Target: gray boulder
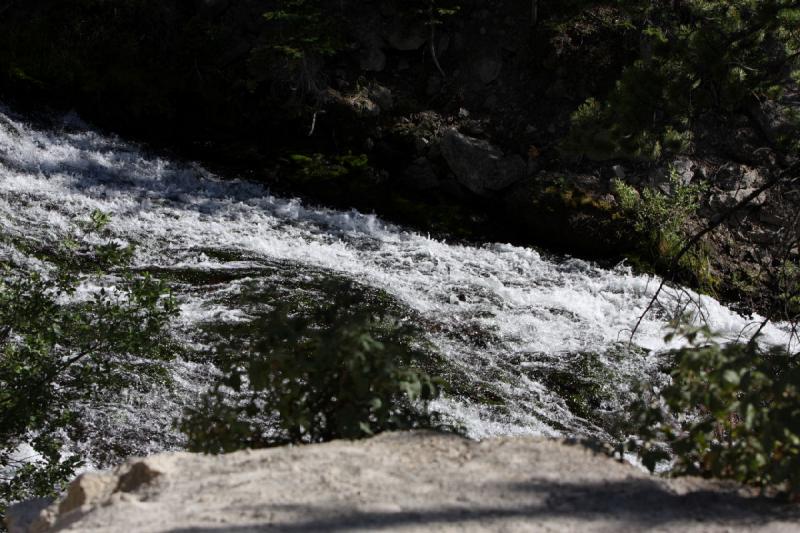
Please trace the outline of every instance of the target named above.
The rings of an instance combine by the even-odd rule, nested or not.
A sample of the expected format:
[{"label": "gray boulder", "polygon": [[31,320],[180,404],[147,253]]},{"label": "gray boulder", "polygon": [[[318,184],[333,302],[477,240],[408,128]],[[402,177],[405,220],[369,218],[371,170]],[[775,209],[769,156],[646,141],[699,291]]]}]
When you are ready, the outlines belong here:
[{"label": "gray boulder", "polygon": [[49,507],[28,505],[27,511],[15,505],[9,514],[8,526],[11,533],[46,532],[118,532],[373,531],[396,532],[576,531],[747,532],[796,532],[800,511],[790,505],[781,506],[741,489],[699,478],[667,478],[651,475],[605,454],[601,446],[588,447],[574,442],[517,437],[473,441],[451,434],[427,432],[385,433],[371,439],[242,451],[225,455],[172,453],[131,460],[111,471],[85,473],[67,486],[66,495]]},{"label": "gray boulder", "polygon": [[757,168],[742,165],[733,163],[729,163],[718,170],[713,179],[713,185],[725,191],[737,191],[743,189],[750,189],[758,187],[766,181],[766,177],[761,174]]},{"label": "gray boulder", "polygon": [[362,49],[359,56],[359,65],[362,70],[373,72],[382,72],[385,68],[387,59],[385,54],[378,46],[373,46],[368,48]]},{"label": "gray boulder", "polygon": [[[660,167],[653,170],[649,175],[646,183],[651,187],[659,190],[665,194],[670,195],[674,194],[674,185],[687,186],[694,182],[702,181],[706,177],[703,169],[693,159],[686,157],[677,157],[666,167]],[[673,183],[672,178],[672,172],[674,172],[677,178],[677,183]]]},{"label": "gray boulder", "polygon": [[392,109],[394,102],[394,98],[390,89],[384,86],[377,84],[373,84],[368,90],[370,99],[380,106],[381,110],[386,111]]},{"label": "gray boulder", "polygon": [[[712,194],[709,200],[709,205],[715,209],[726,209],[731,208],[755,192],[758,189],[754,187],[752,188],[742,188],[734,190],[723,190]],[[767,193],[761,193],[755,197],[750,201],[750,205],[756,207],[761,207],[767,202]]]},{"label": "gray boulder", "polygon": [[425,191],[436,187],[440,184],[438,177],[430,162],[424,157],[420,157],[413,162],[406,170],[403,175],[403,180],[404,184],[418,191]]},{"label": "gray boulder", "polygon": [[475,60],[474,69],[475,73],[482,84],[489,84],[499,77],[502,67],[502,59],[499,48],[489,48],[484,50]]},{"label": "gray boulder", "polygon": [[798,127],[797,113],[800,112],[800,102],[791,102],[787,101],[779,102],[771,100],[766,100],[750,107],[751,114],[759,124],[762,130],[772,143],[777,143],[783,136],[794,135]]},{"label": "gray boulder", "polygon": [[411,51],[419,49],[427,40],[428,36],[425,28],[422,24],[402,20],[400,17],[396,17],[386,29],[385,34],[386,40],[391,48],[401,51]]},{"label": "gray boulder", "polygon": [[517,182],[525,176],[526,168],[524,160],[518,155],[505,156],[501,150],[487,141],[474,138],[464,135],[454,129],[450,129],[444,135],[441,142],[441,151],[443,156],[459,183],[474,193],[481,195],[504,189]]}]

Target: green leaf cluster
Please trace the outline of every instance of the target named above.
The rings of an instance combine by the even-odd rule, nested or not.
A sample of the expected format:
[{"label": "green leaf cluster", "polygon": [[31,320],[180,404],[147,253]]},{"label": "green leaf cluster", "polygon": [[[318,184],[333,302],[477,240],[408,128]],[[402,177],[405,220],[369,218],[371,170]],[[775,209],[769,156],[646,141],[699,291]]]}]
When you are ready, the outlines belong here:
[{"label": "green leaf cluster", "polygon": [[419,345],[420,332],[388,314],[363,307],[351,282],[332,281],[328,290],[333,296],[329,302],[309,310],[292,309],[280,304],[271,312],[233,330],[232,335],[250,334],[246,347],[222,355],[220,363],[224,376],[219,386],[188,412],[181,427],[188,436],[190,449],[213,453],[226,452],[246,447],[260,447],[301,442],[319,442],[339,438],[356,439],[387,430],[436,426],[436,417],[428,412],[427,402],[439,395],[439,383],[418,366],[425,352]]},{"label": "green leaf cluster", "polygon": [[652,470],[660,460],[674,458],[673,473],[729,478],[745,483],[782,489],[789,493],[800,494],[800,357],[780,347],[763,348],[755,342],[722,344],[715,342],[707,328],[681,330],[689,342],[688,346],[675,352],[670,384],[658,391],[644,389],[641,404],[634,410],[643,440],[637,447],[646,465]]},{"label": "green leaf cluster", "polygon": [[[51,254],[55,268],[52,272],[40,273],[9,263],[1,264],[0,297],[0,515],[7,503],[32,497],[51,496],[85,460],[66,447],[78,430],[79,404],[111,400],[123,389],[134,387],[145,389],[154,382],[163,382],[169,379],[162,362],[172,357],[173,352],[167,325],[178,309],[166,285],[147,276],[137,276],[128,268],[132,249],[109,239],[104,229],[109,220],[106,214],[95,211],[75,236],[65,239]],[[79,298],[78,288],[94,285],[98,288]],[[27,449],[33,457],[21,455]]]}]

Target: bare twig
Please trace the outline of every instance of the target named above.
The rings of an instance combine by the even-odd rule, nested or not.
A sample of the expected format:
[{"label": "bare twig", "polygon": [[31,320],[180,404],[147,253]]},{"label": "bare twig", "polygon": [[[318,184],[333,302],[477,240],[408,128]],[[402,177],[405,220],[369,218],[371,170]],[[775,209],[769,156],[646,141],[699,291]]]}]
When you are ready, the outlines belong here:
[{"label": "bare twig", "polygon": [[16,0],[11,0],[6,4],[0,7],[0,14],[2,14],[6,11],[13,7],[16,2]]},{"label": "bare twig", "polygon": [[772,319],[769,317],[765,317],[761,322],[755,333],[750,337],[749,342],[753,342],[760,335],[762,331],[770,321]]},{"label": "bare twig", "polygon": [[317,120],[317,112],[315,111],[313,115],[311,126],[308,135],[308,137],[310,137],[314,134]]},{"label": "bare twig", "polygon": [[[701,300],[699,294],[696,300],[689,291],[685,289],[680,290],[687,298],[687,302],[684,308],[684,312],[691,304],[695,307],[700,318],[703,322],[707,322],[708,318],[706,311]],[[675,318],[681,318],[679,316]]]}]

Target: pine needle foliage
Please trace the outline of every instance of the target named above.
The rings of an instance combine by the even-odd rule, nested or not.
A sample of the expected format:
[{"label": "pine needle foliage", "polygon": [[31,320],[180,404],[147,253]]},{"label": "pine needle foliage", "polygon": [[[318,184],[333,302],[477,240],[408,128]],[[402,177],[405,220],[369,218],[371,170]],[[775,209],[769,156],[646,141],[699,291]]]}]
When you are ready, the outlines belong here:
[{"label": "pine needle foliage", "polygon": [[[687,0],[673,5],[630,0],[617,2],[629,15],[640,34],[640,58],[625,68],[611,93],[604,99],[589,99],[573,113],[571,134],[563,145],[564,150],[598,160],[621,158],[656,160],[666,155],[691,152],[697,122],[704,114],[711,113],[724,119],[743,113],[760,102],[779,99],[788,86],[800,77],[800,34],[796,31],[800,20],[800,3],[794,0]],[[796,139],[785,138],[778,141],[786,149],[794,149],[793,143]]]}]

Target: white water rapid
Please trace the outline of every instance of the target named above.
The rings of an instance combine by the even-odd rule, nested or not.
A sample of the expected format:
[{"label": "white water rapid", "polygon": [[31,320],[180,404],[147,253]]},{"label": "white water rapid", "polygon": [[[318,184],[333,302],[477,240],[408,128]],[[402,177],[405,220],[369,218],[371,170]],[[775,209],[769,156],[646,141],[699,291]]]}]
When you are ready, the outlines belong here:
[{"label": "white water rapid", "polygon": [[[180,282],[176,287],[182,313],[174,333],[191,349],[210,349],[196,332],[203,324],[246,320],[255,307],[271,304],[243,297],[266,285],[287,284],[282,290],[291,291],[291,280],[337,275],[386,292],[424,326],[430,341],[449,366],[475,386],[493,391],[491,403],[451,396],[438,401],[435,408],[463,425],[472,437],[515,434],[564,435],[603,435],[602,427],[572,412],[563,398],[543,379],[554,371],[579,374],[585,367],[586,353],[594,354],[593,365],[608,379],[599,385],[612,398],[624,397],[631,382],[655,372],[668,318],[689,297],[699,300],[710,328],[731,339],[754,327],[754,319],[742,317],[711,299],[686,291],[668,290],[645,320],[635,338],[636,350],[625,349],[630,331],[658,285],[657,279],[633,274],[624,266],[609,270],[569,257],[548,257],[532,249],[492,243],[476,246],[448,244],[392,225],[372,215],[313,207],[295,200],[273,196],[262,185],[214,176],[200,167],[151,156],[132,145],[84,128],[69,118],[63,128],[35,129],[6,111],[0,114],[0,232],[18,238],[44,242],[68,233],[73,224],[97,208],[111,215],[110,229],[121,240],[136,243],[135,265],[150,270],[192,272],[205,277],[203,283]],[[171,420],[207,386],[214,370],[197,363],[177,362],[175,390],[142,399],[121,398],[118,405],[91,408],[99,426],[143,441],[137,453],[180,446],[181,437],[171,428]],[[781,343],[787,335],[777,325],[764,329],[765,342]],[[6,242],[0,254],[22,254]],[[599,409],[614,410],[613,400]]]}]

